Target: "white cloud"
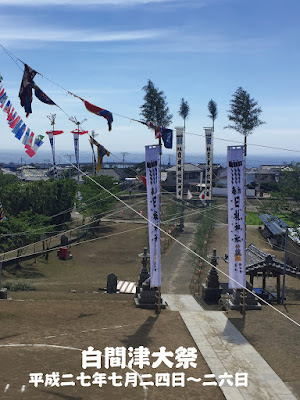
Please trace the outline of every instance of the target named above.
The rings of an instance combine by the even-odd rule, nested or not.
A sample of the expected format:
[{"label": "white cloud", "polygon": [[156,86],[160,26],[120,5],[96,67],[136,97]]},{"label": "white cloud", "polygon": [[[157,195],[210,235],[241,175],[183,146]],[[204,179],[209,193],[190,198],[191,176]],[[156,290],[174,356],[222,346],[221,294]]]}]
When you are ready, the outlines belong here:
[{"label": "white cloud", "polygon": [[143,40],[157,38],[163,35],[164,31],[160,30],[142,30],[120,31],[102,31],[87,29],[65,30],[58,29],[47,27],[32,28],[24,29],[24,27],[20,28],[17,27],[9,28],[8,25],[6,29],[1,29],[0,36],[0,40],[7,42],[12,42],[22,40],[22,41],[49,42],[79,42],[83,43],[94,42],[113,42]]},{"label": "white cloud", "polygon": [[89,5],[97,5],[101,6],[105,5],[116,6],[121,6],[144,5],[154,3],[177,3],[178,0],[120,0],[26,0],[28,1],[20,0],[1,0],[1,5],[16,6],[32,7],[53,6],[80,6],[85,7]]}]

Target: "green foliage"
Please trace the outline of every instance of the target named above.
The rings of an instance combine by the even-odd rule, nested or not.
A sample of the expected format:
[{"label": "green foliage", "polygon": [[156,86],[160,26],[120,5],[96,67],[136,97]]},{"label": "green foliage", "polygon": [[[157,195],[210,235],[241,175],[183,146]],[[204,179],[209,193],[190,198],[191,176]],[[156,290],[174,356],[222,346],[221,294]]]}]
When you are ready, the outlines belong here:
[{"label": "green foliage", "polygon": [[[53,225],[65,222],[70,219],[71,211],[77,189],[77,183],[73,180],[67,179],[42,181],[26,183],[20,181],[14,177],[0,174],[0,190],[2,203],[7,220],[0,223],[0,245],[1,251],[5,251],[24,246],[32,242],[39,240],[41,235],[45,232],[51,232],[53,229]],[[65,213],[64,211],[69,209],[70,212]],[[51,217],[56,214],[60,214],[53,217]]]},{"label": "green foliage", "polygon": [[262,225],[262,221],[261,220],[258,216],[259,214],[256,212],[247,211],[246,216],[246,224],[249,225]]},{"label": "green foliage", "polygon": [[260,188],[266,192],[278,192],[279,190],[279,184],[275,182],[265,182],[267,183],[260,184]]},{"label": "green foliage", "polygon": [[185,125],[185,121],[188,116],[190,111],[190,107],[187,101],[183,100],[185,99],[183,97],[181,100],[180,108],[178,114],[183,118],[184,122],[184,127]]},{"label": "green foliage", "polygon": [[15,175],[11,175],[0,173],[0,187],[1,193],[3,188],[12,184],[19,181],[19,180]]},{"label": "green foliage", "polygon": [[259,119],[259,117],[262,111],[260,107],[257,106],[258,103],[252,98],[251,99],[250,94],[241,87],[239,87],[233,95],[233,97],[230,103],[230,108],[228,116],[229,121],[234,123],[225,127],[226,128],[233,129],[245,136],[245,137],[252,133],[254,129],[265,123]]},{"label": "green foliage", "polygon": [[36,291],[36,290],[35,286],[26,282],[21,282],[7,281],[4,286],[10,291],[14,291],[12,292],[19,291]]},{"label": "green foliage", "polygon": [[201,216],[200,222],[197,225],[197,230],[195,236],[195,243],[194,241],[195,250],[198,254],[206,258],[207,254],[207,244],[209,236],[213,232],[214,226],[215,209],[206,209],[206,210]]},{"label": "green foliage", "polygon": [[216,119],[218,115],[217,103],[211,99],[208,104],[208,109],[209,113],[208,117],[212,119],[213,125],[213,131],[214,129],[214,122]]},{"label": "green foliage", "polygon": [[140,115],[144,116],[143,117],[143,121],[147,123],[152,123],[156,126],[162,126],[166,127],[170,125],[172,120],[173,115],[169,113],[169,109],[166,102],[166,98],[163,91],[159,91],[154,85],[150,78],[147,85],[146,85],[141,89],[145,91],[145,95],[144,97],[145,103],[140,107],[141,111]]},{"label": "green foliage", "polygon": [[[68,179],[63,179],[57,180],[51,179],[48,181],[41,181],[25,183],[18,180],[6,185],[1,188],[2,201],[5,212],[13,216],[17,216],[24,211],[34,214],[49,216],[57,214],[67,209],[71,209],[73,206],[74,199],[77,189],[77,184],[74,180]],[[66,221],[70,219],[70,213],[65,213],[52,219],[52,222],[57,224]]]},{"label": "green foliage", "polygon": [[41,214],[33,213],[29,211],[22,211],[16,216],[6,213],[7,220],[0,223],[0,248],[2,252],[10,250],[16,248],[24,246],[35,241],[39,240],[40,236],[45,232],[50,232],[53,230],[53,226],[49,226],[51,218]]},{"label": "green foliage", "polygon": [[[105,212],[111,209],[113,205],[117,200],[107,192],[92,181],[86,177],[84,177],[85,183],[80,187],[80,191],[82,198],[82,204],[86,203],[84,208],[87,215],[100,214]],[[113,178],[106,176],[96,176],[92,178],[102,186],[106,189],[113,193],[117,192],[114,182]],[[95,199],[89,203],[88,202],[91,198]]]}]

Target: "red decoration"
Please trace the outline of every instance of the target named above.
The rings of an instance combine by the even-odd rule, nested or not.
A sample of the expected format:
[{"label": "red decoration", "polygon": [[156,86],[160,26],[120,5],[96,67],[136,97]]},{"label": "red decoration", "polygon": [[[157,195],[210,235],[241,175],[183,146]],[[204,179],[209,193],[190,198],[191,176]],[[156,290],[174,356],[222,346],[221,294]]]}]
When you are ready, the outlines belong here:
[{"label": "red decoration", "polygon": [[64,132],[62,131],[48,131],[45,133],[49,135],[50,134],[56,135],[61,134]]},{"label": "red decoration", "polygon": [[88,132],[89,131],[84,131],[74,130],[70,132],[75,134],[76,133],[80,135],[87,134]]}]

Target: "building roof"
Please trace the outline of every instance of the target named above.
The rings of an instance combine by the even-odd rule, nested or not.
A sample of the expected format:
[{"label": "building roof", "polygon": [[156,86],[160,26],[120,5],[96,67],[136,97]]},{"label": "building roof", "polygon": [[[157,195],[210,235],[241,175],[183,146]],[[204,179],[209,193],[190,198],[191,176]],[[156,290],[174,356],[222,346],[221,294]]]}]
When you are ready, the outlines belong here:
[{"label": "building roof", "polygon": [[[202,170],[201,168],[190,163],[185,163],[184,166],[184,172],[200,172]],[[176,172],[176,165],[175,165],[165,170],[168,172]]]},{"label": "building roof", "polygon": [[115,180],[121,181],[120,180],[120,176],[118,172],[113,168],[101,168],[101,170],[96,174],[102,176],[107,176],[111,177]]},{"label": "building roof", "polygon": [[[284,268],[284,263],[277,259],[276,256],[266,253],[256,247],[251,243],[246,250],[246,273],[250,274],[249,273],[254,271],[259,272],[263,271],[265,269],[269,269],[276,270],[282,275]],[[286,274],[289,275],[300,278],[300,272],[296,267],[292,267],[286,264]]]},{"label": "building roof", "polygon": [[253,172],[256,174],[265,175],[279,175],[280,173],[281,172],[275,169],[269,169],[261,168]]},{"label": "building roof", "polygon": [[275,216],[268,214],[260,214],[259,217],[263,223],[269,230],[274,235],[280,235],[284,233],[286,228],[288,228],[288,224],[286,223],[281,219]]}]

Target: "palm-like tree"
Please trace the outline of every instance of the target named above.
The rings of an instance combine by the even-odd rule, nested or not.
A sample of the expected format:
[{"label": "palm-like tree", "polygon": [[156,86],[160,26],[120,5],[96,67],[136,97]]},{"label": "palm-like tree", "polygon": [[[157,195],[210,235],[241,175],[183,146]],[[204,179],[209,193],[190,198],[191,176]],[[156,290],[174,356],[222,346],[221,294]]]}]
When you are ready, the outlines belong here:
[{"label": "palm-like tree", "polygon": [[190,110],[190,108],[188,102],[183,99],[185,98],[182,98],[181,101],[180,108],[178,112],[179,115],[183,118],[184,122],[184,132],[185,130],[185,122],[187,117],[188,117]]},{"label": "palm-like tree", "polygon": [[211,99],[208,104],[208,107],[209,113],[208,117],[212,119],[212,124],[213,122],[212,128],[214,132],[214,122],[218,115],[217,103]]}]

